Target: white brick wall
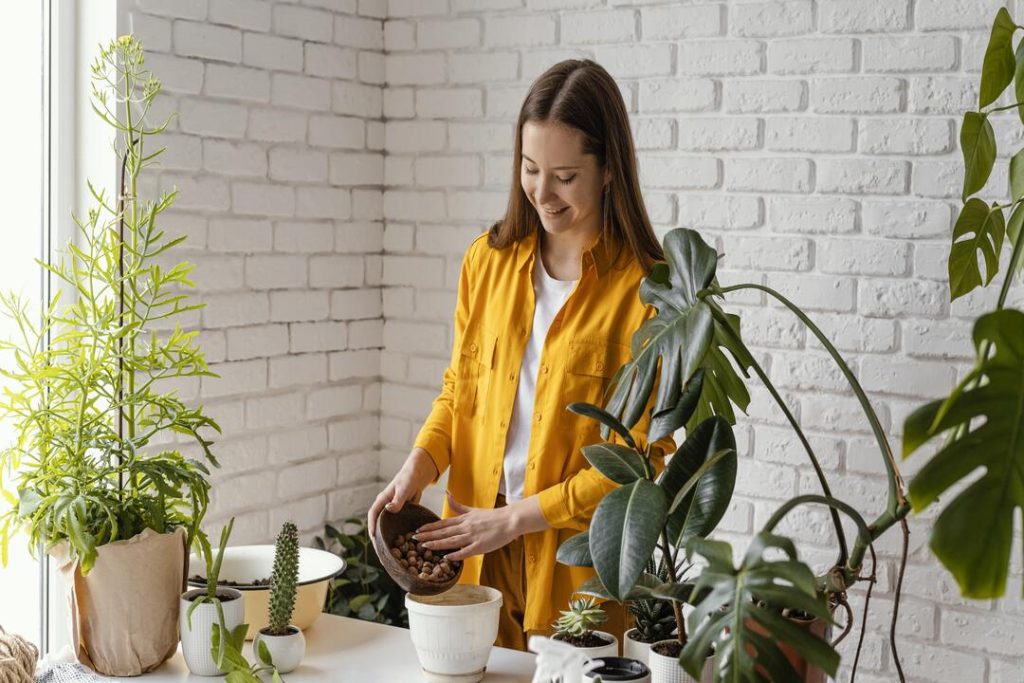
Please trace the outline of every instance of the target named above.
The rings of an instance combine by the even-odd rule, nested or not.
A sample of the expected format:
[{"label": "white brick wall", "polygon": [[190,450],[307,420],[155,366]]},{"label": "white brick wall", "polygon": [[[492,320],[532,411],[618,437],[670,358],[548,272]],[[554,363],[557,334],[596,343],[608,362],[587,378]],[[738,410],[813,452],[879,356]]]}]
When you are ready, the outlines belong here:
[{"label": "white brick wall", "polygon": [[[844,353],[870,393],[890,437],[898,447],[903,418],[916,405],[945,393],[970,359],[970,319],[994,298],[981,295],[950,307],[944,265],[962,177],[957,141],[960,113],[975,102],[981,62],[994,10],[1003,2],[988,0],[824,0],[675,2],[664,0],[391,0],[383,29],[387,83],[382,90],[385,127],[381,423],[381,476],[387,478],[397,469],[434,396],[450,350],[450,324],[458,266],[469,240],[501,215],[507,192],[515,115],[530,82],[552,63],[575,54],[595,58],[616,77],[632,114],[645,197],[659,234],[677,226],[694,227],[726,254],[722,280],[767,283],[805,307]],[[949,576],[928,553],[926,531],[931,512],[911,521],[911,551],[900,618],[900,646],[909,681],[1021,682],[1022,626],[1020,549],[1015,549],[1009,596],[998,604],[961,601]],[[736,296],[747,339],[808,431],[839,496],[876,511],[886,491],[866,422],[822,349],[783,308],[757,294]],[[744,450],[737,499],[722,526],[723,536],[742,545],[784,497],[817,490],[816,482],[782,416],[755,382],[753,405],[738,434]],[[893,532],[879,546],[882,559],[858,681],[896,680],[886,635],[896,576],[897,536]],[[828,563],[829,517],[814,509],[801,511],[787,524],[811,562]],[[1005,192],[1005,160],[993,175],[990,195]],[[841,646],[846,660],[841,679],[848,680],[853,638]],[[920,456],[903,464],[910,475],[920,466]],[[1024,3],[1012,2],[1016,18],[1024,16]],[[852,600],[859,613],[862,590]]]},{"label": "white brick wall", "polygon": [[189,236],[183,255],[197,264],[198,295],[208,307],[191,322],[203,330],[200,341],[216,377],[179,389],[202,403],[225,430],[216,447],[224,468],[216,473],[208,525],[216,529],[229,515],[237,518],[233,542],[269,542],[285,518],[294,518],[307,540],[327,521],[364,510],[377,487],[381,293],[379,267],[383,230],[383,143],[381,109],[385,1],[379,0],[298,4],[257,0],[121,0],[128,27],[144,41],[148,64],[165,84],[157,111],[179,113],[161,142],[168,147],[153,186],[182,191],[165,224]]}]

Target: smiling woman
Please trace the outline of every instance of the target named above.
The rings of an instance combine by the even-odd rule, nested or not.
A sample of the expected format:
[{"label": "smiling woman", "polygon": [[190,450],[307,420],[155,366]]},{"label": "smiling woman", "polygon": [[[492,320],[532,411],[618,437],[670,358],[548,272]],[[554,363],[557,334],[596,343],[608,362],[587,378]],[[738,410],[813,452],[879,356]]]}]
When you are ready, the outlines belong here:
[{"label": "smiling woman", "polygon": [[[4,6],[4,21],[0,22],[0,62],[18,67],[5,70],[5,91],[13,95],[0,111],[0,146],[4,151],[5,162],[0,165],[0,204],[4,207],[3,247],[0,251],[0,291],[19,291],[31,305],[39,307],[41,292],[41,280],[34,259],[40,258],[44,223],[42,208],[46,199],[44,173],[44,116],[42,55],[44,42],[43,15],[40,3],[11,3]],[[0,568],[0,625],[9,632],[21,634],[37,644],[41,639],[41,575],[39,562],[32,558],[22,544],[11,546],[7,568]],[[12,338],[19,332],[8,318],[0,318],[0,338]],[[0,426],[0,443],[13,443],[11,425],[3,422]],[[8,353],[0,356],[0,369],[9,367],[13,360]],[[0,471],[0,482],[6,481],[12,473]],[[0,388],[7,387],[7,381],[0,376]],[[0,507],[6,507],[11,501],[0,501]]]}]

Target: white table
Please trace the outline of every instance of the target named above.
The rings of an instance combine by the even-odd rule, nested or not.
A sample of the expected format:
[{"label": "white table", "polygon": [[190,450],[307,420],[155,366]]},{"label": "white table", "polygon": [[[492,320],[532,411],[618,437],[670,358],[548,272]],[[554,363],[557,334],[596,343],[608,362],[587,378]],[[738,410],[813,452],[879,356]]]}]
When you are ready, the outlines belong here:
[{"label": "white table", "polygon": [[[415,683],[424,681],[412,642],[406,629],[355,619],[326,614],[322,614],[313,625],[305,631],[307,646],[305,658],[299,668],[283,677],[287,683]],[[534,654],[496,647],[491,652],[483,682],[489,683],[530,683],[534,670]],[[180,651],[155,671],[135,679],[109,679],[114,680],[135,680],[141,683],[210,683],[221,678],[194,676],[189,673]],[[247,643],[244,652],[251,663],[256,661],[252,655],[251,644]]]}]

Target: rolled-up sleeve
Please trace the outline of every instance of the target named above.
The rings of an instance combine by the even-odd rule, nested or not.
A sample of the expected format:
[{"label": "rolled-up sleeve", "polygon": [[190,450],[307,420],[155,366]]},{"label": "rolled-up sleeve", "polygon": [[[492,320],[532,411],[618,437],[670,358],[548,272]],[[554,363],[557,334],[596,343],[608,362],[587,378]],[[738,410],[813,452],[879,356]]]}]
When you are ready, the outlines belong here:
[{"label": "rolled-up sleeve", "polygon": [[438,472],[435,483],[447,469],[451,460],[452,437],[454,425],[454,400],[461,340],[470,313],[471,265],[478,243],[474,243],[466,252],[461,266],[454,318],[452,354],[449,365],[444,371],[441,391],[432,403],[432,409],[420,430],[414,442],[414,447],[423,448],[430,456]]}]

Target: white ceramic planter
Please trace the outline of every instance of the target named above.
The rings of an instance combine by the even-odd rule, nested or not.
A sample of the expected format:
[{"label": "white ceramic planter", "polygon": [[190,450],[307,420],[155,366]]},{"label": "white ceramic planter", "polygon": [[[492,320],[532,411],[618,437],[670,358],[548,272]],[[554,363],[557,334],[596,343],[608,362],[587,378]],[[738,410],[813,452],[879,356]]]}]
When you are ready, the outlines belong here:
[{"label": "white ceramic planter", "polygon": [[502,592],[489,587],[460,584],[441,594],[430,596],[407,594],[405,602],[409,617],[410,635],[426,680],[432,683],[475,683],[483,678],[487,661],[497,635],[500,608],[502,603]]},{"label": "white ceramic planter", "polygon": [[271,656],[273,664],[280,674],[289,673],[299,666],[305,654],[305,639],[301,629],[291,625],[293,632],[285,635],[269,635],[262,630],[258,632],[253,641],[254,654],[256,652],[260,642],[264,642]]},{"label": "white ceramic planter", "polygon": [[[181,595],[179,611],[179,626],[183,657],[190,671],[196,675],[209,676],[224,675],[222,671],[215,665],[211,651],[211,626],[219,622],[215,605],[208,603],[200,604],[191,615],[191,626],[189,626],[188,610],[192,603],[191,598],[204,594],[206,589],[193,589]],[[218,588],[218,594],[231,594],[231,599],[222,599],[221,603],[226,628],[230,631],[243,623],[245,606],[241,592],[228,588]]]},{"label": "white ceramic planter", "polygon": [[[651,649],[649,653],[648,665],[651,670],[651,683],[701,683],[693,678],[680,666],[678,657],[667,657]],[[709,657],[705,662],[701,681],[712,681],[713,657]],[[671,642],[675,639],[670,640],[658,642]]]},{"label": "white ceramic planter", "polygon": [[629,636],[636,633],[636,628],[627,631],[624,635],[622,643],[622,652],[624,657],[630,658],[647,664],[649,660],[650,643],[635,640]]}]

